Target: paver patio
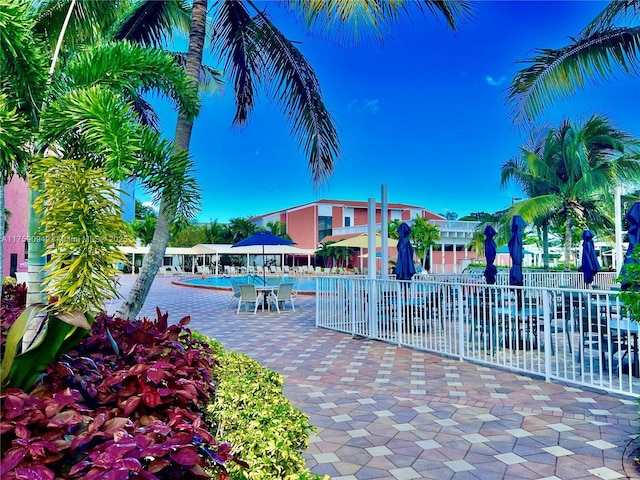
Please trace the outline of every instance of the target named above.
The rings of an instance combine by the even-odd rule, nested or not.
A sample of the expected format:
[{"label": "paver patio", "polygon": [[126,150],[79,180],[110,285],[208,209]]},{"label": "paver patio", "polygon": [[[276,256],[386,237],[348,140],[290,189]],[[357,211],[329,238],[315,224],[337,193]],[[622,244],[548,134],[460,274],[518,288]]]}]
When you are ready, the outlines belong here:
[{"label": "paver patio", "polygon": [[[539,479],[556,480],[640,478],[640,471],[632,459],[638,444],[638,408],[635,400],[541,380],[423,352],[315,328],[315,296],[301,296],[302,310],[238,315],[228,308],[231,292],[174,286],[169,278],[156,278],[141,315],[154,318],[156,305],[169,313],[169,320],[174,322],[186,315],[191,315],[190,327],[215,338],[228,349],[245,353],[286,377],[285,393],[292,402],[308,414],[317,431],[305,456],[311,472],[330,475],[333,480],[389,479],[394,480],[423,479]],[[135,276],[123,276],[120,280],[122,293],[128,292]],[[112,313],[119,301],[106,305]]]}]

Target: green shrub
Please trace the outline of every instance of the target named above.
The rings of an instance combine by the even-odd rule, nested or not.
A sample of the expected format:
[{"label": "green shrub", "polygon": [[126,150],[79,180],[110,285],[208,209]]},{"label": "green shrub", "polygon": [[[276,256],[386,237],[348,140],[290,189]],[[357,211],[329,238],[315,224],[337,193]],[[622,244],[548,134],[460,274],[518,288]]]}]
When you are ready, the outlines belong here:
[{"label": "green shrub", "polygon": [[290,403],[283,393],[284,378],[280,375],[264,367],[246,355],[230,352],[218,357],[219,365],[213,366],[213,375],[217,385],[216,397],[207,408],[208,421],[218,429],[214,433],[218,439],[233,444],[233,454],[249,464],[249,469],[230,467],[229,472],[234,479],[266,480],[282,479],[291,480],[306,480],[322,478],[307,471],[302,453],[309,447],[309,433],[315,429],[309,424],[307,415]]}]

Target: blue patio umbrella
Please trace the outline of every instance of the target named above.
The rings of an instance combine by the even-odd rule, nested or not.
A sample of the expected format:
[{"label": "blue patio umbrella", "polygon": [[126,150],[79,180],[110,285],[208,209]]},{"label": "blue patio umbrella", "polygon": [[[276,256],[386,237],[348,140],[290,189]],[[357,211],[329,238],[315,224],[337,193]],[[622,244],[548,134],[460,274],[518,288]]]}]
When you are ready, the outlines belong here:
[{"label": "blue patio umbrella", "polygon": [[497,268],[494,263],[495,261],[497,250],[494,238],[496,234],[495,229],[491,226],[486,226],[484,230],[485,237],[484,245],[484,249],[486,260],[486,267],[484,273],[487,284],[496,284]]},{"label": "blue patio umbrella", "polygon": [[[252,235],[232,245],[232,247],[253,246],[262,246],[263,264],[264,266],[265,252],[265,246],[270,245],[292,245],[296,243],[291,240],[281,237],[271,233],[272,232],[260,230],[256,232]],[[263,282],[266,286],[266,277],[264,267],[263,270]]]},{"label": "blue patio umbrella", "polygon": [[588,285],[592,283],[596,274],[602,269],[597,259],[597,258],[593,242],[594,234],[588,229],[583,231],[582,237],[583,241],[581,267],[584,277],[584,282]]},{"label": "blue patio umbrella", "polygon": [[515,215],[512,220],[511,231],[511,238],[509,239],[508,246],[509,251],[512,261],[512,266],[509,275],[509,285],[523,286],[522,262],[524,254],[522,237],[524,228],[526,224],[520,215]]},{"label": "blue patio umbrella", "polygon": [[635,202],[631,208],[627,213],[625,218],[629,221],[628,238],[628,247],[620,274],[622,278],[621,286],[622,290],[628,290],[632,285],[626,280],[627,270],[627,266],[636,262],[631,256],[636,246],[640,244],[640,202]]},{"label": "blue patio umbrella", "polygon": [[406,223],[401,223],[397,230],[399,236],[399,240],[397,245],[396,278],[400,280],[410,280],[415,273],[416,272],[413,260],[414,251],[409,239],[410,235],[411,229]]}]

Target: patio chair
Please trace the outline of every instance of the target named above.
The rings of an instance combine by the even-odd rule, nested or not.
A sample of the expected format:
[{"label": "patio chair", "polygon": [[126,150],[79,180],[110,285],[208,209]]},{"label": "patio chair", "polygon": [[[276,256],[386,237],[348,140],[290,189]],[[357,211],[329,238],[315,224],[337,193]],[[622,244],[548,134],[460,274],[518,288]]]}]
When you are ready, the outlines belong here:
[{"label": "patio chair", "polygon": [[251,284],[239,284],[240,294],[238,301],[237,314],[239,314],[242,305],[244,304],[245,308],[245,311],[249,311],[250,305],[254,303],[254,307],[253,314],[255,315],[257,311],[258,307],[263,301],[263,295],[258,293],[256,290],[255,285]]},{"label": "patio chair", "polygon": [[241,292],[239,287],[239,283],[235,281],[231,280],[229,280],[229,282],[232,288],[232,298],[231,296],[230,302],[227,309],[231,308],[234,302],[235,301],[239,302],[241,296]]},{"label": "patio chair", "polygon": [[295,307],[294,302],[292,295],[293,283],[281,283],[276,291],[269,294],[267,298],[269,305],[273,304],[276,308],[279,314],[280,312],[280,304],[282,303],[283,309],[285,306],[285,302],[289,301],[291,305],[293,311],[295,311]]},{"label": "patio chair", "polygon": [[173,273],[176,275],[180,276],[184,276],[189,275],[189,273],[184,271],[181,266],[177,265],[176,266],[172,266]]}]

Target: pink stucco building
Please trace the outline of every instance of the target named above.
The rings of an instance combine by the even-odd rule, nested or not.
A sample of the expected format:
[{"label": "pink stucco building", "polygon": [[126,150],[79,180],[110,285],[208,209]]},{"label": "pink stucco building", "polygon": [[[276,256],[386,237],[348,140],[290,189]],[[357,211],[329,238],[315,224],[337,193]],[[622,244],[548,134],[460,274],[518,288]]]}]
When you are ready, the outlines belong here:
[{"label": "pink stucco building", "polygon": [[27,241],[29,210],[27,199],[28,197],[28,187],[26,182],[15,175],[10,182],[5,186],[5,207],[10,213],[10,217],[8,223],[8,230],[5,232],[3,262],[3,272],[5,276],[13,275],[16,271],[21,272],[26,272],[27,252]]}]

